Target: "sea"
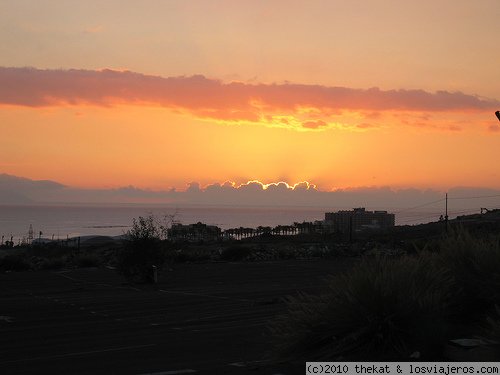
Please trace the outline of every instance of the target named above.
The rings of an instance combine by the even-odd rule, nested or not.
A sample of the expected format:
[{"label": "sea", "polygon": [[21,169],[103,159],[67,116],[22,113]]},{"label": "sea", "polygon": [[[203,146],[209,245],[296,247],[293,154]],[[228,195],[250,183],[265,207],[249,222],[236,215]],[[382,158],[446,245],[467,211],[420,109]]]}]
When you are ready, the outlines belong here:
[{"label": "sea", "polygon": [[[26,206],[0,205],[0,234],[5,242],[12,237],[15,243],[27,239],[31,226],[34,238],[57,239],[63,239],[86,236],[119,236],[125,234],[131,227],[134,217],[153,215],[168,224],[173,221],[184,224],[188,224],[200,222],[211,225],[216,225],[223,229],[242,227],[254,228],[261,226],[291,225],[295,222],[311,222],[324,219],[325,209],[316,207],[242,207],[226,206],[222,207],[200,206],[186,206],[182,207],[143,205],[46,205]],[[428,211],[396,213],[396,224],[415,224],[437,220],[442,212],[437,211]],[[337,211],[331,207],[328,211]]]}]

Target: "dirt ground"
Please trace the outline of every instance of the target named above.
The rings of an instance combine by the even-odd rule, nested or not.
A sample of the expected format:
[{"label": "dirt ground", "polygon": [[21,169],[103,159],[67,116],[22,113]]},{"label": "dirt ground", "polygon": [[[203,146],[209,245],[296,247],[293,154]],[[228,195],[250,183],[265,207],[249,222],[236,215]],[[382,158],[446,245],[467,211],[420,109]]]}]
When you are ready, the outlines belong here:
[{"label": "dirt ground", "polygon": [[324,278],[349,269],[354,261],[351,257],[326,260],[298,260],[248,263],[242,262],[187,264],[176,264],[172,270],[161,272],[157,285],[129,285],[111,269],[87,269],[28,272],[15,272],[0,274],[0,366],[2,374],[52,373],[91,374],[184,374],[189,373],[212,374],[304,374],[306,363],[271,364],[265,360],[271,349],[267,328],[269,320],[285,310],[283,297],[301,292],[319,292],[324,286]]}]

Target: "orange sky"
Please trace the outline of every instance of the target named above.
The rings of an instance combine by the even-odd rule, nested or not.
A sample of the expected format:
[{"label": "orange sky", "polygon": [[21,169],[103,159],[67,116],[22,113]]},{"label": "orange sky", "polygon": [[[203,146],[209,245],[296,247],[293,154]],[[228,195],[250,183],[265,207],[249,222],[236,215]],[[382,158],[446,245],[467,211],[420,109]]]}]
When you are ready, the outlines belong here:
[{"label": "orange sky", "polygon": [[498,43],[500,4],[496,1],[454,1],[405,3],[386,0],[374,7],[355,1],[261,2],[217,1],[204,3],[170,2],[77,2],[23,1],[0,4],[0,117],[0,173],[56,181],[73,186],[99,188],[132,185],[148,189],[182,188],[194,180],[204,185],[216,182],[277,181],[315,183],[320,190],[364,186],[380,186],[448,189],[455,186],[500,188],[499,156],[500,125],[493,112],[500,107],[499,49],[491,48]]}]

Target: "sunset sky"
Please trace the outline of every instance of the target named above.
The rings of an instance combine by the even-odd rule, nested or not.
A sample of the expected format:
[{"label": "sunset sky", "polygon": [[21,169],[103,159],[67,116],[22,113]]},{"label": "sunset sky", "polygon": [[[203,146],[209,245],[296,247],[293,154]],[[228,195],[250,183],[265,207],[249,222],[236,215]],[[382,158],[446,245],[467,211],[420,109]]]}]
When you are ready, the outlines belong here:
[{"label": "sunset sky", "polygon": [[193,181],[203,186],[230,181],[238,185],[254,179],[266,183],[284,181],[291,185],[305,180],[323,190],[370,187],[450,189],[459,186],[500,189],[500,123],[493,113],[500,108],[500,4],[499,0],[339,1],[254,1],[152,1],[118,0],[98,1],[0,0],[0,172],[32,179],[48,179],[75,187],[99,189],[133,185],[142,189],[183,189]]}]

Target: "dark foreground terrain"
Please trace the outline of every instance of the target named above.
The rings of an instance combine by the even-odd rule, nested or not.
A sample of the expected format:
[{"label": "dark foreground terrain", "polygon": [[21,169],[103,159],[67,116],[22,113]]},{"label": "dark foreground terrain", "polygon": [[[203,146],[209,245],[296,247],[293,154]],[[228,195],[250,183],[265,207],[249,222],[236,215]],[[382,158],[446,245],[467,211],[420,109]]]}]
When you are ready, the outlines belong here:
[{"label": "dark foreground terrain", "polygon": [[282,298],[300,292],[319,292],[323,286],[325,277],[348,269],[354,259],[340,258],[330,260],[286,261],[247,263],[176,264],[173,270],[161,274],[157,285],[128,285],[111,269],[89,269],[0,273],[0,370],[1,374],[34,373],[143,374],[147,373],[168,374],[198,373],[203,374],[304,374],[305,363],[272,364],[265,360],[271,348],[267,327],[269,320],[286,309]]}]

